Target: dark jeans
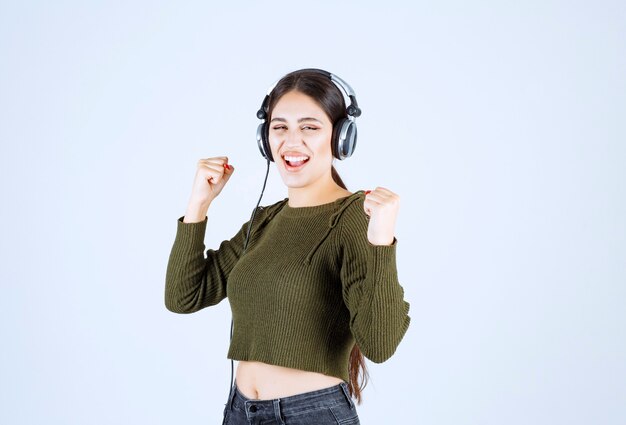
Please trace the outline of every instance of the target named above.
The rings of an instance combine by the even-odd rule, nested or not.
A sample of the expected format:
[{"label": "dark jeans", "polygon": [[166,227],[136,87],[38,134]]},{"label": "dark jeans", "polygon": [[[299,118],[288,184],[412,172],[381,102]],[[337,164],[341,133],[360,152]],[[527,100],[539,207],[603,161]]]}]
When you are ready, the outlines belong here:
[{"label": "dark jeans", "polygon": [[335,386],[282,398],[267,400],[261,400],[249,399],[240,392],[235,381],[228,398],[224,411],[224,418],[223,425],[322,425],[330,424],[335,425],[360,425],[355,405],[349,395],[347,383],[343,382]]}]

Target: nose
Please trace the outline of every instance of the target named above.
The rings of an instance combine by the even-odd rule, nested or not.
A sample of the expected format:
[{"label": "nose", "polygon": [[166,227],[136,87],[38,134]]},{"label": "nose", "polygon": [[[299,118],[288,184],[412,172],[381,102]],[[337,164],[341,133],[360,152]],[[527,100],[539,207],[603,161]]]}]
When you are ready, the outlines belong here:
[{"label": "nose", "polygon": [[286,147],[290,147],[301,146],[303,143],[302,135],[300,133],[297,128],[296,129],[292,129],[286,132],[285,136],[284,137],[284,144]]},{"label": "nose", "polygon": [[287,131],[286,134],[285,139],[288,143],[294,140],[298,142],[302,142],[302,135],[299,128],[295,127],[297,128],[292,128]]},{"label": "nose", "polygon": [[270,148],[274,157],[278,157],[278,152],[291,150],[302,151],[304,144],[303,134],[300,133],[298,127],[294,128],[291,128],[284,131],[279,134],[270,135]]}]

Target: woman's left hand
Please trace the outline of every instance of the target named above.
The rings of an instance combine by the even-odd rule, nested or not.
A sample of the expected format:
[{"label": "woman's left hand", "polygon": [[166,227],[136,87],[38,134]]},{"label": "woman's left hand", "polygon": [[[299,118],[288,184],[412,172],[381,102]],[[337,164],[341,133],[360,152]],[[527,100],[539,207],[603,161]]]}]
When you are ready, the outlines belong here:
[{"label": "woman's left hand", "polygon": [[374,245],[390,245],[394,242],[395,226],[397,216],[399,208],[399,196],[386,188],[378,187],[374,191],[365,191],[364,209],[366,214],[370,217],[367,235],[369,242]]}]

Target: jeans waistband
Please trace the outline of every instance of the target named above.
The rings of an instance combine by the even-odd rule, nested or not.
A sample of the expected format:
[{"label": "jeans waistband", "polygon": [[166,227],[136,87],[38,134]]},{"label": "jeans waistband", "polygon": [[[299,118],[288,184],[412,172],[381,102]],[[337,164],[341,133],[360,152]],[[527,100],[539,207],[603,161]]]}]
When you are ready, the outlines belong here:
[{"label": "jeans waistband", "polygon": [[288,415],[303,411],[319,408],[329,407],[347,403],[352,409],[354,406],[353,401],[350,396],[347,384],[343,382],[334,386],[318,390],[307,392],[286,397],[268,400],[258,400],[248,398],[239,391],[235,380],[231,393],[231,406],[235,406],[248,414],[257,412],[261,414],[272,414],[271,412],[277,413],[276,410],[280,410],[282,414]]}]

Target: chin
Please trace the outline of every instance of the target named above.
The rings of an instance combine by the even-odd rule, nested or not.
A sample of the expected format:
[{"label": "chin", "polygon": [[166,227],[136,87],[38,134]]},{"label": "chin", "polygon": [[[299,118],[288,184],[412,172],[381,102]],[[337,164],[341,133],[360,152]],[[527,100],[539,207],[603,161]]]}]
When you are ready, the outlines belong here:
[{"label": "chin", "polygon": [[307,179],[299,178],[296,176],[285,176],[281,175],[282,180],[285,185],[289,188],[301,188],[309,185],[310,182]]},{"label": "chin", "polygon": [[325,170],[319,169],[319,167],[311,167],[303,169],[297,172],[291,172],[279,166],[278,167],[279,173],[284,184],[289,188],[294,188],[294,189],[307,187],[325,179]]}]

